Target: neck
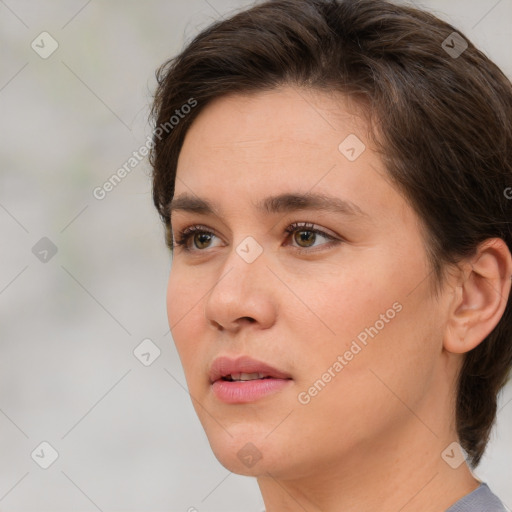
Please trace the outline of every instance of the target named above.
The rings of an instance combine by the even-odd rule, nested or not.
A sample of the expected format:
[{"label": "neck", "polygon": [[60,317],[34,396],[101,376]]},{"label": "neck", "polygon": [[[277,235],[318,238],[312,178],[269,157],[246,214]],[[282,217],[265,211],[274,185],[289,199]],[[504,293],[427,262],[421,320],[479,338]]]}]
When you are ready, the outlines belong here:
[{"label": "neck", "polygon": [[[402,512],[444,512],[458,500],[478,487],[479,483],[473,476],[466,462],[454,469],[440,456],[452,442],[457,439],[455,432],[448,429],[444,432],[436,431],[442,424],[435,425],[434,417],[429,418],[430,422],[423,423],[421,414],[410,414],[409,420],[400,428],[395,425],[382,437],[374,441],[355,447],[348,452],[334,453],[331,460],[321,460],[308,464],[308,470],[294,471],[294,475],[301,474],[300,478],[292,478],[284,472],[267,473],[257,478],[267,512],[282,512],[303,510],[307,512],[340,512],[344,511],[373,512],[384,510],[394,510]],[[427,404],[424,410],[428,411],[432,404]]]}]

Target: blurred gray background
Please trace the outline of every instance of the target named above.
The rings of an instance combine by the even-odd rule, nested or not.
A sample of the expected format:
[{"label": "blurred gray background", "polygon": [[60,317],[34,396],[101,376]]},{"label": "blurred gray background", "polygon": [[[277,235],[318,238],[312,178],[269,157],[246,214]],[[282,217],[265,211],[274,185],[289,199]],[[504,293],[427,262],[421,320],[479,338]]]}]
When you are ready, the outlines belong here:
[{"label": "blurred gray background", "polygon": [[[100,200],[93,194],[146,143],[152,129],[147,120],[156,67],[183,47],[197,32],[215,20],[252,2],[239,0],[138,1],[75,0],[0,0],[0,235],[0,511],[145,511],[197,512],[262,511],[263,505],[255,480],[230,473],[216,461],[192,407],[167,322],[165,304],[166,283],[171,262],[152,200],[147,158],[129,165],[130,173]],[[465,33],[512,77],[512,0],[430,1],[415,3],[435,12]],[[512,508],[512,389],[509,385],[500,398],[499,420],[486,456],[476,473]]]}]

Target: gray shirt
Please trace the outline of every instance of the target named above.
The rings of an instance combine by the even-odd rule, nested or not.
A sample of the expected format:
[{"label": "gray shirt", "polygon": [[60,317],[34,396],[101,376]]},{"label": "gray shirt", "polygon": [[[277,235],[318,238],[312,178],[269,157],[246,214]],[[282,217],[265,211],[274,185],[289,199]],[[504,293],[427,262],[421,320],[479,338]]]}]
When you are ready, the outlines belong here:
[{"label": "gray shirt", "polygon": [[484,482],[479,487],[469,494],[459,500],[445,512],[508,512],[498,497],[491,492],[489,488]]},{"label": "gray shirt", "polygon": [[446,512],[508,512],[498,497],[494,495],[485,483],[481,483],[479,487],[469,494],[465,496],[449,508]]}]

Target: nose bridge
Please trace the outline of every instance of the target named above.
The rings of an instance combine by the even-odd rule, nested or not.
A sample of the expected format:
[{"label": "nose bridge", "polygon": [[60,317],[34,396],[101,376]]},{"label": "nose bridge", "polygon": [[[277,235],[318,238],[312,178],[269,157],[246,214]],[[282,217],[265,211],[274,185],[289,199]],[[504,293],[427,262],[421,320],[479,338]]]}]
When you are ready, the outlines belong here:
[{"label": "nose bridge", "polygon": [[236,246],[235,251],[238,256],[248,265],[252,265],[264,252],[264,248],[252,235],[247,236]]},{"label": "nose bridge", "polygon": [[233,247],[222,268],[223,270],[217,281],[206,298],[205,307],[205,315],[207,319],[221,325],[226,328],[241,318],[249,317],[261,322],[268,323],[274,309],[272,295],[268,286],[268,275],[265,279],[262,274],[269,273],[263,247],[253,236],[247,236]]},{"label": "nose bridge", "polygon": [[257,284],[261,282],[261,272],[267,271],[263,246],[251,235],[245,237],[235,245],[233,247],[223,266],[223,271],[217,283],[214,287],[210,296],[216,291],[221,291],[226,288],[234,299],[241,300],[244,295],[248,295],[260,288]]}]

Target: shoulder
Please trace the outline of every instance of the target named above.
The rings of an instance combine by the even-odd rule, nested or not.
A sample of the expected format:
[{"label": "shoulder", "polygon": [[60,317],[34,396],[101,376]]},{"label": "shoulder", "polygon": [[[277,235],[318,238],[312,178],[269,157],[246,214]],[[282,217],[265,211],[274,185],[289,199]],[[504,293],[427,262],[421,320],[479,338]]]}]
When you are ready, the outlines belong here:
[{"label": "shoulder", "polygon": [[481,483],[479,487],[469,494],[462,498],[449,508],[446,512],[507,512],[507,510],[499,498],[493,493],[485,483]]}]

